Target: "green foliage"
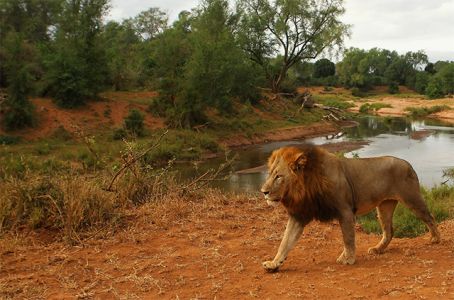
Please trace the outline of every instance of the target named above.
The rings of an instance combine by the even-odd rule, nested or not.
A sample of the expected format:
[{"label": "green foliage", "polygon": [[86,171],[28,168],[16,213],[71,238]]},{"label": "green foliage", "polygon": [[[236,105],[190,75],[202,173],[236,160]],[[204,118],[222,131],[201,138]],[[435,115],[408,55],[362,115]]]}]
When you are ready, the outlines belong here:
[{"label": "green foliage", "polygon": [[7,98],[4,105],[5,107],[5,112],[3,120],[3,124],[6,130],[12,130],[32,126],[34,123],[34,116],[35,110],[33,104],[29,101],[27,97],[30,91],[30,76],[29,69],[26,63],[30,54],[27,50],[27,46],[20,33],[10,32],[5,39],[4,47],[5,55],[7,60],[5,66],[8,83],[8,91]]},{"label": "green foliage", "polygon": [[355,106],[354,104],[350,102],[342,101],[335,99],[327,99],[320,102],[326,106],[335,107],[340,109],[344,109],[344,110]]},{"label": "green foliage", "polygon": [[87,100],[91,98],[96,98],[104,85],[108,74],[105,51],[101,41],[100,35],[102,26],[102,18],[107,13],[108,7],[108,0],[79,1],[73,0],[66,0],[63,4],[63,9],[56,28],[56,38],[54,43],[47,55],[47,80],[49,84],[49,90],[59,105],[68,108],[76,107],[83,104]]},{"label": "green foliage", "polygon": [[391,108],[392,106],[388,104],[378,102],[370,104],[371,103],[368,103],[362,104],[359,109],[360,114],[361,113],[365,113],[376,112],[382,108]]},{"label": "green foliage", "polygon": [[432,114],[446,110],[450,109],[450,107],[446,105],[435,105],[437,106],[427,107],[419,107],[421,108],[415,107],[407,107],[404,111],[408,111],[410,116],[416,118],[421,118],[426,116]]},{"label": "green foliage", "polygon": [[429,82],[426,88],[426,95],[431,99],[439,98],[443,96],[443,83],[442,79],[438,76],[433,76]]},{"label": "green foliage", "polygon": [[360,89],[356,87],[355,87],[351,89],[351,94],[356,97],[360,97],[361,98],[366,96],[366,94]]},{"label": "green foliage", "polygon": [[[246,50],[252,60],[261,66],[267,78],[270,82],[273,92],[278,92],[290,68],[295,65],[298,61],[316,58],[323,50],[330,49],[343,45],[343,40],[349,30],[349,26],[342,23],[340,18],[345,11],[342,1],[320,1],[320,3],[303,1],[281,1],[243,0],[238,2],[239,18],[238,34],[241,47]],[[283,48],[282,64],[274,65],[271,57],[277,57]]]},{"label": "green foliage", "polygon": [[[452,186],[443,185],[427,190],[423,189],[422,192],[430,211],[438,223],[448,218],[454,217],[454,187]],[[393,219],[394,235],[396,237],[415,237],[427,232],[427,229],[423,222],[418,219],[409,209],[399,204],[396,209]],[[377,220],[376,213],[375,211],[359,218],[358,221],[366,232],[371,233],[381,233],[381,228]]]},{"label": "green foliage", "polygon": [[436,76],[440,78],[443,86],[442,90],[445,95],[448,94],[454,94],[454,62],[451,62],[451,63],[444,65],[438,72]]},{"label": "green foliage", "polygon": [[426,93],[426,89],[428,85],[430,78],[430,73],[425,71],[423,72],[419,72],[416,74],[415,85],[415,91],[421,94],[425,94]]},{"label": "green foliage", "polygon": [[12,145],[17,144],[19,143],[21,139],[20,137],[4,135],[0,135],[0,145]]},{"label": "green foliage", "polygon": [[127,137],[127,133],[125,129],[123,128],[118,128],[114,130],[112,138],[114,139],[112,140],[121,140]]},{"label": "green foliage", "polygon": [[395,83],[394,81],[392,82],[388,85],[388,92],[391,94],[395,94],[399,93],[399,86],[396,81]]},{"label": "green foliage", "polygon": [[124,126],[127,131],[132,134],[139,137],[144,135],[144,115],[139,111],[135,109],[131,109],[133,110],[130,110],[128,116],[125,117],[124,122]]},{"label": "green foliage", "polygon": [[335,74],[335,64],[329,60],[325,58],[322,59],[318,60],[317,60],[314,65],[314,71],[313,76],[316,78],[324,78],[330,76],[334,76]]}]

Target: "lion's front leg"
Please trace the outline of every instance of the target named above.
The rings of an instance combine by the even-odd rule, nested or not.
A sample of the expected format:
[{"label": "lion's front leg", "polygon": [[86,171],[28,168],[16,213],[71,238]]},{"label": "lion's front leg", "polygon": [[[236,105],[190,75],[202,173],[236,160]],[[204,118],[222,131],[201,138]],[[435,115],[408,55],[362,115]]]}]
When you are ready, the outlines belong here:
[{"label": "lion's front leg", "polygon": [[344,249],[340,256],[338,257],[337,262],[346,265],[350,265],[355,263],[355,252],[356,248],[355,243],[355,217],[352,213],[348,213],[341,217],[339,220],[342,232],[344,245]]},{"label": "lion's front leg", "polygon": [[272,261],[267,261],[263,262],[263,266],[267,272],[276,272],[286,259],[289,252],[293,247],[298,240],[301,235],[303,231],[304,225],[297,221],[294,217],[290,216],[280,245],[277,253],[275,257]]}]

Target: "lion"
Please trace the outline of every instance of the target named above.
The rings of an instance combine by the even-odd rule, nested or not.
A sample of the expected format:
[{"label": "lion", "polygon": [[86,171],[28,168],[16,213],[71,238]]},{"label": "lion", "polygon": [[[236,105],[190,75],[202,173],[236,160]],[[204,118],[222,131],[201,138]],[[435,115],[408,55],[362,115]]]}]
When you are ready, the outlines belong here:
[{"label": "lion", "polygon": [[413,213],[425,223],[431,234],[431,243],[439,243],[440,235],[437,229],[435,221],[421,195],[417,174],[407,161],[391,156],[371,158],[340,158],[317,146],[307,145],[301,148],[285,147],[274,151],[268,161],[268,176],[261,189],[268,204],[274,206],[281,202],[288,212],[289,218],[283,237],[276,255],[273,260],[263,262],[263,267],[269,272],[275,272],[281,267],[289,252],[298,240],[307,224],[313,220],[325,222],[338,219],[343,237],[344,248],[337,260],[338,263],[351,265],[355,263],[355,217],[367,213],[376,208],[383,233],[381,241],[374,247],[369,248],[368,253],[373,254],[382,254],[389,244],[393,236],[393,228],[392,219],[396,205],[400,202],[410,209]]}]

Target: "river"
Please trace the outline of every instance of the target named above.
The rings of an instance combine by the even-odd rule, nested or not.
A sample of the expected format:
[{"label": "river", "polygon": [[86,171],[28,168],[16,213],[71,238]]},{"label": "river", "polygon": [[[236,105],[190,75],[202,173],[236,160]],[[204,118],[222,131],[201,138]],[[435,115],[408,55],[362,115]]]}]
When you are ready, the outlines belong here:
[{"label": "river", "polygon": [[[361,117],[354,120],[360,124],[356,127],[344,129],[343,135],[337,138],[329,139],[325,137],[277,142],[251,146],[244,148],[232,150],[229,156],[236,155],[236,159],[230,168],[231,174],[226,180],[216,181],[212,185],[228,191],[241,192],[255,192],[259,190],[267,175],[265,170],[259,168],[256,172],[250,172],[242,173],[241,170],[257,167],[264,164],[272,151],[283,146],[292,145],[299,145],[305,143],[321,144],[363,140],[369,142],[365,147],[345,154],[346,157],[358,157],[362,158],[387,155],[395,156],[406,160],[411,163],[417,173],[422,186],[431,187],[445,180],[442,176],[445,169],[454,167],[454,127],[434,120],[411,120],[404,118]],[[217,168],[226,158],[215,158],[199,163],[196,167],[199,174],[210,168]],[[183,178],[194,176],[194,168],[180,168]]]}]

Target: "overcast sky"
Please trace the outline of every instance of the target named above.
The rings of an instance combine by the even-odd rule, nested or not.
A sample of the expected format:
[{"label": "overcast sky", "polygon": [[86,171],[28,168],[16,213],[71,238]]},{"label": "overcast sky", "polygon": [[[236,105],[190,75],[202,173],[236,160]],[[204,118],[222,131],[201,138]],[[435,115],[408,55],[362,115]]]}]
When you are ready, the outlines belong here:
[{"label": "overcast sky", "polygon": [[[444,60],[454,60],[454,0],[345,0],[346,13],[343,17],[344,22],[352,25],[352,36],[346,43],[346,47],[355,47],[367,49],[377,47],[392,50],[396,50],[401,53],[409,51],[425,50],[431,61]],[[125,18],[132,17],[150,7],[159,7],[170,15],[171,22],[176,19],[180,11],[189,10],[198,4],[199,0],[112,0],[112,7],[109,18],[119,21]]]}]

